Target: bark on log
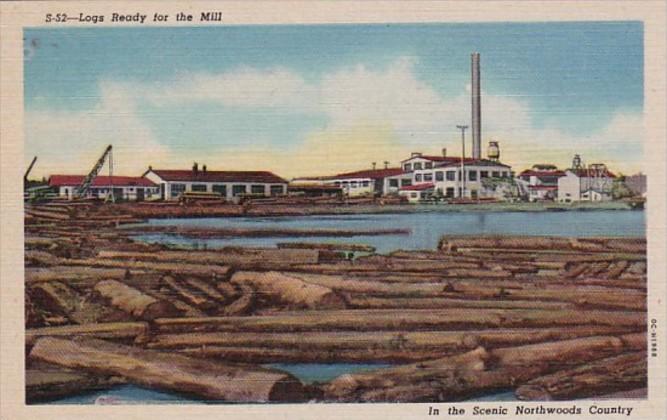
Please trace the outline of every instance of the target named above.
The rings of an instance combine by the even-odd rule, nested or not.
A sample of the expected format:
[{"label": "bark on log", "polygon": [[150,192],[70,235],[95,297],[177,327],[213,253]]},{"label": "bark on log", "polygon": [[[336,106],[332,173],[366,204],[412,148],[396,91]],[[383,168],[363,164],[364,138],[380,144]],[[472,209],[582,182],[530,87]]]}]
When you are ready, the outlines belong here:
[{"label": "bark on log", "polygon": [[[111,279],[122,280],[128,274],[128,270],[120,268],[110,268],[110,269],[79,266],[53,266],[46,268],[41,268],[27,267],[25,270],[25,279],[27,283],[31,283],[55,281],[67,282],[69,284],[77,284],[92,280]],[[145,273],[145,271],[133,270],[129,270],[129,275],[131,276]]]},{"label": "bark on log", "polygon": [[44,361],[66,367],[96,373],[121,376],[132,382],[146,387],[191,394],[208,400],[238,402],[297,401],[304,399],[303,388],[300,382],[288,374],[267,369],[232,366],[184,356],[139,349],[134,347],[120,345],[96,339],[78,337],[67,340],[49,337],[38,339],[30,353],[30,358]]},{"label": "bark on log", "polygon": [[219,252],[203,251],[162,251],[151,253],[103,250],[99,252],[98,257],[106,259],[131,259],[139,261],[154,261],[169,262],[180,261],[193,264],[205,264],[209,266],[231,265],[242,268],[275,267],[288,267],[295,264],[315,264],[319,262],[320,251],[311,249],[251,249],[227,248]]},{"label": "bark on log", "polygon": [[375,247],[367,245],[361,244],[328,243],[302,243],[288,242],[286,243],[277,243],[276,246],[280,249],[305,249],[328,250],[341,250],[348,251],[371,252],[375,252]]},{"label": "bark on log", "polygon": [[552,374],[534,379],[519,387],[514,393],[519,400],[536,400],[540,401],[553,400],[580,399],[609,393],[647,387],[647,356],[645,352],[633,352],[603,359],[570,369],[562,370]]},{"label": "bark on log", "polygon": [[160,280],[171,289],[178,296],[191,305],[203,309],[210,309],[216,305],[207,299],[208,298],[202,296],[198,293],[194,292],[182,284],[171,276],[165,276]]},{"label": "bark on log", "polygon": [[272,299],[283,303],[291,307],[314,309],[327,309],[344,308],[345,306],[343,299],[329,288],[318,285],[308,283],[296,277],[278,272],[268,272],[264,273],[256,272],[238,272],[232,276],[231,283],[247,285],[258,291],[258,293],[264,294]]},{"label": "bark on log", "polygon": [[275,333],[222,332],[208,333],[156,334],[148,344],[148,348],[167,350],[182,350],[190,352],[201,350],[198,354],[231,357],[238,361],[269,362],[290,362],[381,361],[403,362],[437,358],[449,353],[459,353],[480,346],[491,348],[606,334],[621,334],[629,330],[615,327],[584,326],[580,327],[536,329],[509,329],[461,331],[432,331],[416,332],[406,331],[357,333],[348,331],[334,332]]},{"label": "bark on log", "polygon": [[222,314],[226,316],[234,316],[245,315],[250,314],[253,310],[255,305],[256,299],[255,293],[253,289],[248,286],[244,285],[240,285],[241,295],[234,301],[223,309]]},{"label": "bark on log", "polygon": [[[504,389],[521,384],[555,370],[587,362],[627,351],[619,338],[607,336],[590,337],[491,350],[487,351],[481,347],[464,354],[425,362],[420,362],[395,368],[375,370],[371,372],[341,376],[332,381],[324,387],[325,398],[330,400],[363,402],[368,401],[414,402],[433,401],[455,401],[492,390]],[[466,358],[472,362],[467,363],[459,358]]]},{"label": "bark on log", "polygon": [[89,258],[87,259],[56,259],[59,265],[87,266],[94,267],[112,267],[170,273],[186,275],[192,275],[208,277],[215,276],[221,278],[225,278],[229,272],[229,268],[225,266],[195,264],[166,262],[156,262],[108,259],[100,258]]},{"label": "bark on log", "polygon": [[41,337],[48,336],[59,337],[84,336],[107,339],[133,340],[147,335],[149,328],[147,323],[143,322],[131,322],[115,323],[102,323],[39,328],[26,330],[25,334],[26,346],[32,346],[37,339]]},{"label": "bark on log", "polygon": [[638,312],[586,310],[573,311],[569,310],[526,310],[466,309],[457,308],[448,310],[418,309],[396,310],[351,310],[305,311],[248,317],[221,317],[156,319],[155,324],[160,332],[199,331],[258,331],[265,332],[330,331],[338,330],[361,331],[429,330],[471,329],[478,328],[531,328],[576,325],[601,325],[627,327],[636,330],[645,329],[646,314]]},{"label": "bark on log", "polygon": [[92,375],[60,368],[56,367],[51,367],[45,368],[42,367],[38,368],[28,368],[25,372],[25,376],[26,404],[34,404],[46,401],[75,395],[79,395],[84,392],[89,392],[99,390],[104,390],[125,383],[123,379],[118,377],[108,376]]},{"label": "bark on log", "polygon": [[431,298],[427,297],[423,298],[401,298],[374,297],[353,295],[346,299],[349,308],[354,309],[397,309],[401,308],[410,309],[420,309],[431,308],[435,309],[454,308],[487,308],[510,309],[575,309],[577,305],[567,302],[540,301],[536,300],[501,300],[493,299],[489,300],[467,299],[464,297],[460,299],[448,298]]},{"label": "bark on log", "polygon": [[104,280],[97,283],[94,288],[97,293],[104,298],[109,300],[111,305],[120,309],[136,318],[150,321],[157,318],[162,317],[178,316],[180,312],[172,303],[159,300],[121,282],[114,280]]}]

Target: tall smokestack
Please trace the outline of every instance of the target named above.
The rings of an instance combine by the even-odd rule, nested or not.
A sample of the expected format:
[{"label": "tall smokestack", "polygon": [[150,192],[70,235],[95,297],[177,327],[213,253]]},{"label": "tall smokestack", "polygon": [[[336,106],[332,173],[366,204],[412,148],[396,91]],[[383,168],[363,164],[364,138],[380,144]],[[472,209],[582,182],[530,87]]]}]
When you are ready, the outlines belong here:
[{"label": "tall smokestack", "polygon": [[471,54],[471,97],[472,113],[472,157],[475,159],[481,159],[481,99],[480,68],[480,54],[475,52]]}]

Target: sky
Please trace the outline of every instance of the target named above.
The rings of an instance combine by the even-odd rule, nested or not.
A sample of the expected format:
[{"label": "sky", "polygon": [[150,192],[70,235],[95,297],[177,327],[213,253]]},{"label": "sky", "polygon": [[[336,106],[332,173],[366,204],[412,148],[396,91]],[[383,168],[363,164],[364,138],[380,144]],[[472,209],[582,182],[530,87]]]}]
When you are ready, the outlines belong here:
[{"label": "sky", "polygon": [[[155,168],[190,168],[195,161],[213,170],[269,170],[285,177],[325,175],[371,167],[371,162],[396,166],[412,152],[461,154],[461,134],[455,125],[470,124],[470,52],[480,52],[482,85],[482,153],[490,140],[500,142],[501,160],[518,171],[546,161],[567,168],[576,152],[588,163],[606,162],[610,169],[629,174],[643,169],[643,27],[641,22],[576,22],[560,23],[398,24],[350,25],[280,25],[150,28],[37,28],[24,30],[25,166],[35,154],[39,158],[31,176],[39,177],[57,173],[86,174],[108,143],[114,145],[114,174],[139,175],[151,165]],[[466,151],[469,156],[472,141],[468,130]]]}]

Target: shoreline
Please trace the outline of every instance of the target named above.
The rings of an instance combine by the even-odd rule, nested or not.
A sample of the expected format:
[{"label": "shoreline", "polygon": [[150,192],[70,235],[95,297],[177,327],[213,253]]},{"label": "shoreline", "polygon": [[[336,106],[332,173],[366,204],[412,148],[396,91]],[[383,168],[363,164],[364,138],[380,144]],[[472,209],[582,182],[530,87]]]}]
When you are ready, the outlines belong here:
[{"label": "shoreline", "polygon": [[112,214],[114,208],[138,218],[147,219],[175,218],[238,217],[285,217],[355,215],[392,214],[447,213],[491,213],[508,212],[519,213],[550,212],[627,211],[642,211],[632,208],[625,202],[614,201],[610,202],[565,204],[557,203],[490,203],[468,204],[353,204],[341,203],[337,205],[325,204],[302,204],[296,205],[274,204],[251,205],[217,204],[205,203],[182,205],[175,203],[122,203],[113,205],[105,208]]}]

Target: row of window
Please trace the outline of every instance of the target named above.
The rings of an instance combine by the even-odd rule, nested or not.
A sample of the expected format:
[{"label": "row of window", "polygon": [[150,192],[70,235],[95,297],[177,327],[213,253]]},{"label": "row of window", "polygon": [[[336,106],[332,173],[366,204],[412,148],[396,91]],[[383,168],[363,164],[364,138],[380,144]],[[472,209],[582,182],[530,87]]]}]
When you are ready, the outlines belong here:
[{"label": "row of window", "polygon": [[344,188],[352,188],[365,187],[369,187],[370,183],[370,181],[336,181],[335,180],[334,185],[339,187],[341,186]]},{"label": "row of window", "polygon": [[[413,184],[412,183],[411,179],[401,179],[400,182],[401,187],[409,186]],[[399,180],[397,179],[389,179],[389,186],[392,187],[397,188],[399,185]]]},{"label": "row of window", "polygon": [[[171,186],[171,197],[175,198],[186,191],[186,184],[174,183]],[[236,196],[248,193],[247,185],[232,185],[232,196]],[[212,184],[212,192],[218,193],[223,197],[227,195],[227,185],[221,184]],[[264,185],[250,185],[250,194],[265,194],[266,190]],[[284,193],[283,185],[270,185],[270,195],[280,195]],[[191,192],[207,192],[207,184],[191,184]]]},{"label": "row of window", "polygon": [[[435,177],[435,181],[456,181],[457,175],[461,172],[452,170],[450,171],[436,171],[433,173],[419,173],[415,174],[415,182],[432,182]],[[484,179],[490,176],[494,178],[509,177],[509,172],[505,171],[488,171],[466,170],[467,178],[468,181],[476,181],[479,179]]]},{"label": "row of window", "polygon": [[408,163],[404,164],[404,170],[407,171],[426,169],[432,169],[433,167],[433,162],[423,162],[423,166],[421,162],[416,162],[412,164]]}]

